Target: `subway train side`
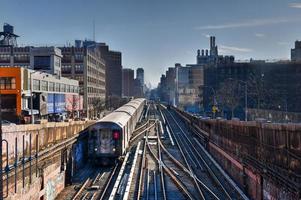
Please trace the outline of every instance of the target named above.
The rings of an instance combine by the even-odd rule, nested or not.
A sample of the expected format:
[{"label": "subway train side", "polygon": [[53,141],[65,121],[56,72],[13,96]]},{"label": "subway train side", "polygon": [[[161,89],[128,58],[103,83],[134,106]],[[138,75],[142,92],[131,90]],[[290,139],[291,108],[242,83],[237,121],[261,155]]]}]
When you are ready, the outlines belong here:
[{"label": "subway train side", "polygon": [[109,165],[114,163],[116,159],[125,154],[131,137],[132,132],[133,132],[141,114],[142,114],[146,101],[144,98],[138,98],[131,101],[109,114],[89,127],[88,148],[88,154],[89,160],[95,164],[105,165]]}]

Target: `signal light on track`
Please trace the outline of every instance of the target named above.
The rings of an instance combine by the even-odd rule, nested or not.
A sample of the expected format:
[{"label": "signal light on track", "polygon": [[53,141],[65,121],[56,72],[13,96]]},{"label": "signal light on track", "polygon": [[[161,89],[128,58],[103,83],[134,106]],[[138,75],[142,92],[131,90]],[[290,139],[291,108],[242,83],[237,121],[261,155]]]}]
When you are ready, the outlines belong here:
[{"label": "signal light on track", "polygon": [[118,140],[120,136],[119,133],[119,131],[113,131],[113,138],[114,140]]}]

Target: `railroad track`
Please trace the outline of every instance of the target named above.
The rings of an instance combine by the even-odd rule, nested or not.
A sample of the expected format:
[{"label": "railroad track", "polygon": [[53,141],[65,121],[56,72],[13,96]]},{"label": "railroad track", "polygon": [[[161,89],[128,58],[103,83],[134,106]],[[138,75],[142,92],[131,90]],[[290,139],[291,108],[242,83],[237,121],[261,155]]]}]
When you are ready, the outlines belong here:
[{"label": "railroad track", "polygon": [[187,128],[181,128],[186,126],[186,124],[182,122],[182,120],[173,115],[170,111],[166,110],[164,112],[167,123],[171,130],[172,130],[173,136],[176,141],[177,145],[180,150],[186,166],[190,172],[193,177],[195,177],[196,183],[199,187],[202,193],[201,197],[204,199],[246,199],[246,196],[242,196],[223,174],[213,161],[213,160],[209,158],[207,153],[204,148],[201,148],[197,140],[192,138]]},{"label": "railroad track", "polygon": [[[178,178],[173,169],[172,169],[163,162],[160,141],[161,136],[162,132],[160,128],[160,116],[158,111],[152,105],[149,110],[149,116],[156,119],[156,124],[155,129],[152,133],[148,133],[145,138],[143,151],[142,156],[142,160],[139,174],[140,175],[137,199],[167,199],[172,198],[172,194],[167,194],[167,187],[173,185],[173,189],[175,189],[180,192],[173,198],[178,199],[193,199],[197,199],[190,193],[185,185],[182,180]],[[175,190],[172,191],[175,193]]]},{"label": "railroad track", "polygon": [[[167,176],[169,176],[174,183],[178,188],[179,190],[183,192],[184,196],[185,196],[189,199],[195,199],[192,194],[188,191],[186,187],[180,179],[174,174],[173,170],[169,168],[169,167],[164,164],[164,162],[160,162],[160,161],[157,155],[156,155],[157,153],[151,145],[150,145],[148,141],[146,140],[147,145],[147,149],[148,149],[151,155],[155,160],[158,164],[160,163],[162,167],[162,168]],[[165,193],[166,195],[166,191],[164,191]]]},{"label": "railroad track", "polygon": [[116,164],[114,167],[101,169],[98,173],[93,173],[95,174],[91,176],[93,177],[88,177],[85,181],[73,196],[71,199],[74,200],[89,200],[104,199],[100,197],[106,193],[106,189],[107,189],[109,184],[118,168],[119,164]]}]

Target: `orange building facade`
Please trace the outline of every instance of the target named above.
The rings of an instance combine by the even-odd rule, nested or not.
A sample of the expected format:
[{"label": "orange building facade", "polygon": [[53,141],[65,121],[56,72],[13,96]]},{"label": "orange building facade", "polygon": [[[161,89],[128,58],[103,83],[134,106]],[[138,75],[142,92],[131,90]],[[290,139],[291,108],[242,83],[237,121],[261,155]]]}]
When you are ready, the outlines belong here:
[{"label": "orange building facade", "polygon": [[22,74],[21,72],[22,68],[16,67],[2,67],[4,68],[0,68],[0,84],[1,102],[2,118],[7,120],[14,121],[21,115],[22,87],[21,89]]}]

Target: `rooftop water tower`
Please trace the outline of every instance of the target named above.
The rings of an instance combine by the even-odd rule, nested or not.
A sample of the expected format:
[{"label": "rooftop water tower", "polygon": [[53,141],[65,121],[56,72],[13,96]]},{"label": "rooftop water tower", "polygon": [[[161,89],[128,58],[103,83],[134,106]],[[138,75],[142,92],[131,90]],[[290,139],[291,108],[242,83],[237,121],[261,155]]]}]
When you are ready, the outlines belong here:
[{"label": "rooftop water tower", "polygon": [[7,23],[4,23],[3,28],[3,32],[0,32],[0,46],[17,46],[17,42],[16,38],[19,37],[18,35],[14,34],[14,27]]}]

